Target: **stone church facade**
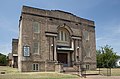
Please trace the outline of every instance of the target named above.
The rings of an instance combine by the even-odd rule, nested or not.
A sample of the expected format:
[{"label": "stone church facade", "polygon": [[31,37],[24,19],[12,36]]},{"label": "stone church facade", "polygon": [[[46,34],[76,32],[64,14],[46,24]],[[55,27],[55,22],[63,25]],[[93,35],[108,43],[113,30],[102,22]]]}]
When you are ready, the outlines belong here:
[{"label": "stone church facade", "polygon": [[18,69],[21,71],[26,71],[24,72],[31,71],[56,71],[60,72],[64,70],[62,69],[65,67],[73,67],[77,68],[79,66],[80,68],[84,67],[87,69],[96,69],[96,51],[95,32],[95,26],[94,21],[89,20],[81,18],[70,13],[58,10],[45,10],[31,7],[25,6],[23,6],[19,23],[19,33],[18,52]]}]

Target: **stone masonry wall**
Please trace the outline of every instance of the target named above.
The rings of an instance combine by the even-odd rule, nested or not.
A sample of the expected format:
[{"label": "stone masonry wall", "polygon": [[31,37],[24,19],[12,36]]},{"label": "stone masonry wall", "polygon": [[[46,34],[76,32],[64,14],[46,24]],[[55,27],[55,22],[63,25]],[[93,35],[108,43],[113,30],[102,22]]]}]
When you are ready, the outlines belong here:
[{"label": "stone masonry wall", "polygon": [[[83,62],[86,62],[95,63],[93,66],[95,67],[96,61],[96,55],[95,50],[96,52],[95,41],[95,29],[94,22],[90,20],[85,19],[78,17],[77,16],[70,13],[57,10],[46,10],[40,9],[24,6],[23,5],[21,16],[22,25],[20,27],[20,33],[21,35],[19,39],[20,39],[19,45],[21,45],[18,47],[20,51],[19,54],[19,60],[18,60],[21,64],[19,68],[22,68],[22,71],[32,71],[31,64],[35,62],[38,62],[40,66],[39,71],[44,71],[45,69],[45,65],[44,61],[48,60],[48,59],[52,60],[53,58],[53,57],[49,57],[49,54],[47,53],[50,53],[50,56],[52,56],[52,52],[53,50],[51,48],[51,44],[53,44],[53,42],[52,37],[47,37],[45,33],[45,32],[58,33],[58,27],[61,26],[68,26],[72,31],[72,35],[70,36],[77,36],[82,38],[82,40],[76,41],[76,43],[75,47],[81,46],[80,47],[79,51],[82,52],[78,55],[82,57],[78,59],[85,61]],[[24,46],[26,45],[30,46],[30,57],[24,57],[23,54],[23,46]],[[33,23],[35,22],[39,22],[40,26],[40,33],[38,34],[33,33]],[[39,54],[33,54],[33,43],[34,41],[38,41],[39,43]],[[89,40],[87,43],[83,38],[83,31],[85,31],[85,30],[89,32]],[[51,71],[55,71],[55,63],[49,63],[47,67],[48,70]],[[90,53],[91,55],[88,59],[86,56],[85,52],[87,48],[90,48]],[[80,43],[80,45],[77,45],[77,43]],[[76,49],[75,49],[76,51],[78,50]],[[49,40],[50,38],[50,42]],[[56,39],[57,41],[57,38]],[[77,52],[76,53],[77,55]],[[84,59],[81,59],[82,58]]]}]

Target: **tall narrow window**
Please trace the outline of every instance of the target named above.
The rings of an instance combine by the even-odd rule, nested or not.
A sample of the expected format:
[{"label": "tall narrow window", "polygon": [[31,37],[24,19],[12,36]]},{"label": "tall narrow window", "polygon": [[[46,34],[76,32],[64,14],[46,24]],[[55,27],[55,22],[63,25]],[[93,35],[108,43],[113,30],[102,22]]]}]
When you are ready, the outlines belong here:
[{"label": "tall narrow window", "polygon": [[40,32],[39,23],[40,22],[33,22],[33,29],[34,33],[39,33]]},{"label": "tall narrow window", "polygon": [[86,41],[90,40],[89,39],[89,35],[88,31],[83,31],[83,36]]},{"label": "tall narrow window", "polygon": [[68,37],[66,31],[64,35],[65,35],[64,38],[65,36],[65,41],[69,40],[67,39]]},{"label": "tall narrow window", "polygon": [[33,51],[35,53],[39,53],[39,42],[34,42]]},{"label": "tall narrow window", "polygon": [[25,56],[30,56],[30,53],[29,46],[23,46],[24,57]]},{"label": "tall narrow window", "polygon": [[86,48],[86,56],[89,57],[90,57],[90,48]]},{"label": "tall narrow window", "polygon": [[58,41],[60,38],[60,32],[58,32]]},{"label": "tall narrow window", "polygon": [[61,39],[63,42],[63,31],[61,31]]},{"label": "tall narrow window", "polygon": [[39,71],[39,64],[38,63],[34,63],[32,66],[32,70],[35,71]]}]

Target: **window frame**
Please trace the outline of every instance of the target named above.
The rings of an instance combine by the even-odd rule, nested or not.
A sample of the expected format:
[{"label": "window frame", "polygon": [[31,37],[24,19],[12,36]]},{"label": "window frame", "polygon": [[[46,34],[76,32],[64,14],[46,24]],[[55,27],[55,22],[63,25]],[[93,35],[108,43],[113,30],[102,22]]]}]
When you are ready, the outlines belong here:
[{"label": "window frame", "polygon": [[[38,22],[33,22],[33,32],[36,33],[40,33],[40,23]],[[37,31],[35,31],[36,29],[37,27]]]},{"label": "window frame", "polygon": [[90,48],[87,48],[86,51],[86,57],[91,57],[91,55],[90,50],[91,52]]},{"label": "window frame", "polygon": [[32,71],[39,71],[39,63],[33,63],[32,66]]},{"label": "window frame", "polygon": [[64,30],[60,29],[58,32],[58,40],[64,42],[68,42],[69,40],[69,35],[70,35],[68,31],[63,29]]},{"label": "window frame", "polygon": [[64,34],[64,40],[67,41],[68,41],[68,36],[66,32]]},{"label": "window frame", "polygon": [[[35,54],[39,54],[39,42],[35,42],[33,44],[33,53]],[[35,47],[35,43],[37,44],[37,47]],[[37,49],[37,52],[34,51]]]},{"label": "window frame", "polygon": [[64,31],[61,31],[61,37],[60,35],[61,39],[59,40],[64,41]]},{"label": "window frame", "polygon": [[89,32],[86,30],[83,31],[83,36],[86,41],[89,41]]},{"label": "window frame", "polygon": [[90,70],[90,65],[88,64],[86,64],[86,70]]},{"label": "window frame", "polygon": [[[29,57],[30,55],[30,46],[23,46],[23,56],[25,57]],[[29,48],[27,50],[28,50],[28,54],[25,54],[26,51],[25,52],[25,48]]]}]

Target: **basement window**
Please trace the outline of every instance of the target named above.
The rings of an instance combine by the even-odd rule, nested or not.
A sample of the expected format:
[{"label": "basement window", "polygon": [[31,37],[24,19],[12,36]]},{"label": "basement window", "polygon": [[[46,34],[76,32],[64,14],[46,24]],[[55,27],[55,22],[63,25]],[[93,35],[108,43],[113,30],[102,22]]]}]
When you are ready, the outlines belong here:
[{"label": "basement window", "polygon": [[32,68],[33,71],[39,71],[39,64],[37,63],[33,63]]},{"label": "basement window", "polygon": [[87,70],[91,69],[88,67],[91,65],[87,64],[86,65],[86,70]]}]

